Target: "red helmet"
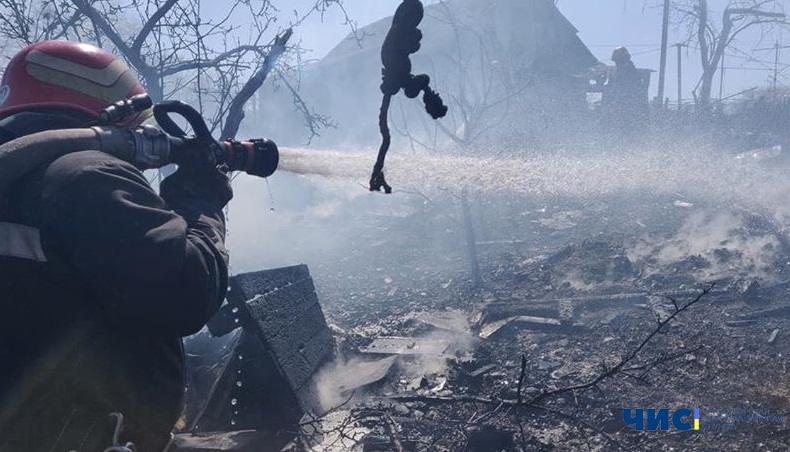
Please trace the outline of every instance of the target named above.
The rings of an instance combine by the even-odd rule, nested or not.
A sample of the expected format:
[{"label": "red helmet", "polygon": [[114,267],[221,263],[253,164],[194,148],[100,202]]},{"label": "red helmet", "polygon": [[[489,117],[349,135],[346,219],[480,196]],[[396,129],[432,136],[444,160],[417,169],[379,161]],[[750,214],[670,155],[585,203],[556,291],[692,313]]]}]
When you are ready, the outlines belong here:
[{"label": "red helmet", "polygon": [[0,119],[21,110],[44,107],[63,107],[79,110],[98,118],[100,111],[112,103],[146,91],[135,75],[124,62],[110,53],[89,44],[65,41],[43,41],[26,47],[13,57],[4,71],[0,87]]}]

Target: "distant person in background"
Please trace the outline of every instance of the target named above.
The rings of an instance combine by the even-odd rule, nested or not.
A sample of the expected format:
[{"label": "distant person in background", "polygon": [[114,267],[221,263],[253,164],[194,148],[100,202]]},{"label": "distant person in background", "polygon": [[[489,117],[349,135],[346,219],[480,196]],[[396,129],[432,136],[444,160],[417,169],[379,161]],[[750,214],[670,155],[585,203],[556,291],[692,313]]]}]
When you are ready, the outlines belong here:
[{"label": "distant person in background", "polygon": [[603,99],[605,123],[617,132],[628,133],[639,131],[647,120],[648,108],[647,99],[644,95],[641,76],[631,59],[629,51],[624,47],[618,47],[613,51],[612,60],[615,64],[615,71],[609,78],[604,90]]}]

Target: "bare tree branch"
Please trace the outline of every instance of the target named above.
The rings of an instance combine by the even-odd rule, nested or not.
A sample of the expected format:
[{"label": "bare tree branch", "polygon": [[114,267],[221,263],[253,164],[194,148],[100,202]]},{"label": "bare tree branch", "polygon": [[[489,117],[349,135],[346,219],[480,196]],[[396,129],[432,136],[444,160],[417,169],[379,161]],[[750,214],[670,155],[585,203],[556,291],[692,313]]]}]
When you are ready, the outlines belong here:
[{"label": "bare tree branch", "polygon": [[673,321],[680,314],[698,302],[713,290],[715,284],[711,284],[692,300],[676,309],[663,320],[659,320],[656,327],[634,348],[614,366],[590,381],[585,383],[557,389],[540,393],[526,403],[530,405],[534,404],[550,396],[590,388],[597,385],[602,381],[622,371],[625,366],[634,360],[653,338],[664,331],[664,327]]},{"label": "bare tree branch", "polygon": [[147,66],[145,62],[141,60],[139,53],[135,55],[114,27],[106,20],[104,15],[101,14],[95,9],[85,0],[71,0],[76,7],[86,16],[91,20],[94,24],[113,44],[117,48],[123,53],[126,58],[130,60],[135,67],[139,70]]},{"label": "bare tree branch", "polygon": [[240,55],[248,52],[252,52],[262,56],[266,55],[262,47],[257,45],[241,45],[219,54],[210,60],[200,61],[186,61],[174,64],[162,70],[162,76],[169,76],[177,74],[181,72],[216,67],[223,64],[230,58],[234,58]]},{"label": "bare tree branch", "polygon": [[298,91],[287,79],[280,71],[280,79],[291,93],[294,104],[296,108],[303,116],[305,125],[308,129],[310,133],[304,146],[309,146],[312,142],[313,138],[320,136],[319,129],[324,128],[334,128],[338,125],[332,121],[329,117],[319,114],[309,108],[307,104],[301,96]]},{"label": "bare tree branch", "polygon": [[[111,47],[118,53],[138,72],[150,96],[157,102],[167,97],[189,94],[190,100],[195,99],[205,117],[210,118],[211,130],[221,128],[224,137],[232,137],[237,133],[244,116],[244,107],[278,64],[284,68],[291,67],[296,73],[303,62],[296,57],[296,62],[279,57],[300,51],[298,47],[285,46],[296,27],[312,16],[325,14],[330,8],[339,9],[353,34],[361,41],[356,24],[348,14],[341,0],[314,0],[304,7],[294,11],[290,27],[275,33],[277,21],[282,18],[275,2],[268,0],[229,0],[218,17],[208,18],[200,11],[203,0],[128,0],[124,2],[113,0],[0,0],[0,37],[15,45],[25,45],[44,39],[77,39]],[[290,87],[309,121],[311,139],[319,128],[332,126],[331,120],[311,111],[294,87]],[[248,26],[237,20],[239,14],[249,19]]]},{"label": "bare tree branch", "polygon": [[170,9],[176,4],[178,0],[168,0],[152,15],[151,15],[135,38],[130,50],[135,54],[140,54],[141,49],[144,42],[155,26],[157,26],[161,20]]},{"label": "bare tree branch", "polygon": [[246,103],[261,86],[275,65],[280,56],[285,52],[286,45],[293,32],[290,27],[281,35],[275,38],[274,42],[269,52],[258,70],[245,84],[236,96],[232,100],[229,108],[226,121],[222,131],[222,138],[234,138],[244,117],[244,112],[243,108]]},{"label": "bare tree branch", "polygon": [[[722,13],[721,30],[717,29],[710,17],[709,4],[707,0],[690,0],[685,2],[681,1],[674,3],[673,8],[680,13],[680,22],[693,25],[697,44],[699,48],[702,71],[702,75],[693,92],[695,98],[701,111],[708,113],[711,105],[711,92],[715,75],[727,48],[731,46],[739,35],[747,30],[765,26],[773,27],[789,25],[782,10],[782,2],[777,0],[731,0]],[[763,36],[768,29],[762,29]]]}]

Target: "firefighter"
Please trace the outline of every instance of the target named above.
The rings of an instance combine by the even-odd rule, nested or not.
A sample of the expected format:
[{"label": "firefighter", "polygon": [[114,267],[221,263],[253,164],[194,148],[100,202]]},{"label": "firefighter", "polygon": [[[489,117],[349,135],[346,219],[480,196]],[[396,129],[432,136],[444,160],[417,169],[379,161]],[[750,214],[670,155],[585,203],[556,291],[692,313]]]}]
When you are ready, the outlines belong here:
[{"label": "firefighter", "polygon": [[[125,419],[121,442],[132,441],[140,452],[161,451],[166,447],[182,408],[185,372],[181,338],[199,331],[220,306],[227,288],[228,269],[223,208],[233,196],[227,176],[221,169],[206,164],[184,165],[162,181],[157,195],[139,169],[100,151],[86,149],[51,160],[28,173],[0,197],[0,452],[72,451],[91,452],[109,447],[113,432],[111,413],[121,413]],[[40,131],[85,127],[96,123],[100,110],[114,102],[146,91],[131,70],[114,55],[87,44],[63,41],[45,41],[28,46],[11,59],[0,83],[0,143]],[[145,116],[139,115],[128,126],[138,124]]]},{"label": "firefighter", "polygon": [[610,126],[622,133],[630,133],[640,129],[647,117],[648,111],[647,98],[643,94],[643,88],[642,81],[637,69],[632,61],[629,51],[624,47],[618,47],[613,51],[611,60],[615,63],[615,72],[610,76],[606,86],[603,99],[606,110],[606,119]]}]

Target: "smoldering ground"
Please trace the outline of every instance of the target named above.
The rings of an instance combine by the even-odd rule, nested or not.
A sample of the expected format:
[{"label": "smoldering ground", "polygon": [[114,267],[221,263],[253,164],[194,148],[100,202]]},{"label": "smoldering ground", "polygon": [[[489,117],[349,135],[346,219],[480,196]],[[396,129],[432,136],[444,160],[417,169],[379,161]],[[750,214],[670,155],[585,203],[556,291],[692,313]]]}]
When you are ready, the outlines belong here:
[{"label": "smoldering ground", "polygon": [[[389,196],[368,192],[365,183],[375,157],[373,152],[346,153],[328,150],[284,150],[283,168],[266,182],[241,175],[234,182],[235,197],[229,209],[229,243],[233,271],[237,273],[300,263],[309,264],[327,321],[343,327],[349,335],[370,339],[388,331],[380,322],[405,322],[390,325],[389,331],[404,331],[408,315],[440,305],[469,310],[458,295],[460,286],[469,287],[470,274],[460,207],[464,190],[470,207],[484,282],[493,275],[505,255],[520,255],[509,270],[517,274],[521,266],[535,273],[534,262],[554,262],[545,280],[533,275],[529,284],[541,283],[537,291],[541,296],[572,296],[577,292],[603,293],[679,289],[678,285],[751,278],[774,282],[787,280],[790,257],[785,230],[790,214],[784,198],[790,186],[782,155],[766,163],[740,159],[714,149],[671,149],[646,149],[625,153],[603,152],[595,154],[556,153],[521,158],[463,157],[394,152],[387,164],[387,175],[396,192]],[[354,394],[347,407],[368,399],[367,389],[348,390],[356,377],[369,371],[375,357],[340,356],[315,377],[324,408],[342,405]],[[399,382],[432,374],[431,385],[436,385],[455,356],[401,357],[389,376]],[[561,251],[569,247],[582,254],[585,248],[601,249],[607,263],[578,266]],[[628,258],[627,271],[616,271],[616,258]],[[463,333],[442,333],[463,344]],[[602,249],[590,244],[605,243]]]},{"label": "smoldering ground", "polygon": [[[470,335],[456,331],[434,330],[414,338],[415,342],[438,342],[450,344],[447,349],[438,354],[392,356],[383,358],[379,355],[355,356],[348,358],[341,355],[336,361],[329,363],[320,369],[315,378],[319,400],[323,409],[328,410],[348,404],[353,404],[369,396],[368,388],[360,385],[360,381],[371,380],[376,373],[388,369],[379,379],[389,374],[397,374],[401,381],[416,381],[415,386],[419,387],[421,379],[427,375],[446,381],[449,370],[448,359],[457,359],[472,352],[475,339]],[[441,391],[441,387],[434,387],[435,392]]]}]

